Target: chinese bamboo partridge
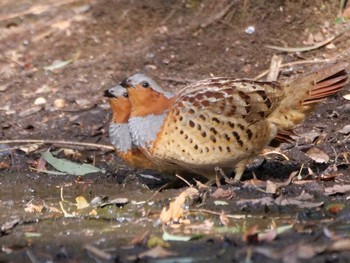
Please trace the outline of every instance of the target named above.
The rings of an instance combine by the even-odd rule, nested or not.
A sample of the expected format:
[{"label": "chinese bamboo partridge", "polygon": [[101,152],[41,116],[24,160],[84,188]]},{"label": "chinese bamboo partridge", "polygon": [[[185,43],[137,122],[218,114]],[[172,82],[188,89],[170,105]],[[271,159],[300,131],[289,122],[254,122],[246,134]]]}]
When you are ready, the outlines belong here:
[{"label": "chinese bamboo partridge", "polygon": [[174,96],[166,92],[161,88],[148,76],[141,74],[136,74],[119,83],[127,88],[132,107],[129,122],[129,127],[133,143],[139,147],[158,167],[181,167],[186,170],[203,175],[212,180],[215,175],[215,168],[219,167],[226,173],[234,171],[236,180],[240,180],[248,161],[259,154],[278,134],[286,134],[298,124],[302,122],[307,114],[323,99],[339,91],[347,83],[348,77],[346,70],[348,63],[339,63],[329,65],[305,75],[296,77],[284,82],[273,82],[255,81],[246,79],[220,78],[212,78],[196,82],[186,87]]},{"label": "chinese bamboo partridge", "polygon": [[109,89],[104,92],[104,96],[108,98],[109,103],[112,110],[112,119],[109,128],[109,136],[111,144],[115,147],[117,155],[128,165],[134,168],[151,169],[155,169],[154,163],[149,160],[142,152],[132,141],[129,130],[128,125],[128,120],[130,115],[131,109],[131,103],[128,97],[126,89],[119,85]]}]

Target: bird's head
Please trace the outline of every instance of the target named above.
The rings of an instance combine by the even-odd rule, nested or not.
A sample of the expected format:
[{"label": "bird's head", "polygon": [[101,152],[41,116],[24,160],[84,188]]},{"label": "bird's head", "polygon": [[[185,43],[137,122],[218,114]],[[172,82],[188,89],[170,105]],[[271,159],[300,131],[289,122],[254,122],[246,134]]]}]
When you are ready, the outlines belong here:
[{"label": "bird's head", "polygon": [[116,86],[104,91],[104,96],[107,97],[113,113],[112,122],[117,123],[127,123],[130,115],[131,109],[131,102],[130,102],[127,90],[123,86],[119,85]]},{"label": "bird's head", "polygon": [[138,73],[120,82],[120,85],[126,88],[132,105],[132,111],[131,116],[145,116],[151,114],[158,115],[164,113],[164,111],[170,108],[174,101],[174,95],[162,89],[153,79],[148,76],[144,74]]}]

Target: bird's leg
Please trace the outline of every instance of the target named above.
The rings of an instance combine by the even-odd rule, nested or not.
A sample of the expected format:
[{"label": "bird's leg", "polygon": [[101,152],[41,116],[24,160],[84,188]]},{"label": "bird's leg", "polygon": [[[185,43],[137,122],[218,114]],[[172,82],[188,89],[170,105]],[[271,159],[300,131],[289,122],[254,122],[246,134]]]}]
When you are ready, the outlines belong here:
[{"label": "bird's leg", "polygon": [[234,182],[234,180],[230,179],[224,172],[220,167],[215,167],[214,169],[216,173],[216,181],[218,188],[221,184],[220,183],[220,179],[218,175],[219,174],[223,179],[224,177],[225,182],[228,184],[233,184]]},{"label": "bird's leg", "polygon": [[236,181],[240,181],[243,174],[245,170],[247,163],[248,165],[248,160],[243,160],[237,164],[234,170],[235,171],[235,175],[234,180]]}]

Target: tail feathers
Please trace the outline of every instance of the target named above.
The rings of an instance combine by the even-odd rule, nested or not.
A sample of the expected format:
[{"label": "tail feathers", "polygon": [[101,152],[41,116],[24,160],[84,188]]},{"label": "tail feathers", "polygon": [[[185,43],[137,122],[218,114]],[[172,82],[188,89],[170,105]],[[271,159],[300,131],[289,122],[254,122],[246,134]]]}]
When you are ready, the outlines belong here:
[{"label": "tail feathers", "polygon": [[306,75],[297,77],[288,81],[283,84],[285,92],[285,96],[278,107],[269,117],[270,121],[274,123],[278,128],[280,130],[291,130],[296,125],[300,123],[305,119],[305,115],[313,110],[316,105],[325,98],[334,94],[341,90],[348,82],[348,74],[345,69],[349,67],[349,64],[345,62],[331,64],[323,67]]},{"label": "tail feathers", "polygon": [[336,93],[343,88],[344,84],[345,86],[348,80],[348,76],[344,70],[340,72],[338,73],[340,77],[336,77],[329,79],[324,80],[316,84],[312,90],[310,92],[310,96],[303,103],[303,105],[308,105],[320,102],[321,101],[325,98],[332,95]]},{"label": "tail feathers", "polygon": [[269,144],[270,145],[268,146],[277,147],[282,143],[294,143],[295,141],[292,136],[296,136],[296,134],[291,130],[279,130],[276,136]]}]

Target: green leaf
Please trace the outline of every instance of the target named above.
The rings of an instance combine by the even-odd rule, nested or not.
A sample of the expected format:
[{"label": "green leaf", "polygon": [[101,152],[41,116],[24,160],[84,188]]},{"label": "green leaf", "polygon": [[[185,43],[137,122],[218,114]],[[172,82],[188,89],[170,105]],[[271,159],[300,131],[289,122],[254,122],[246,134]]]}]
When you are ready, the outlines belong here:
[{"label": "green leaf", "polygon": [[92,165],[88,164],[81,164],[75,163],[65,159],[61,159],[54,157],[49,151],[45,151],[42,155],[45,160],[56,169],[61,172],[62,172],[74,175],[79,175],[77,176],[84,175],[89,173],[93,173],[100,172],[104,173],[105,171],[98,168]]}]

